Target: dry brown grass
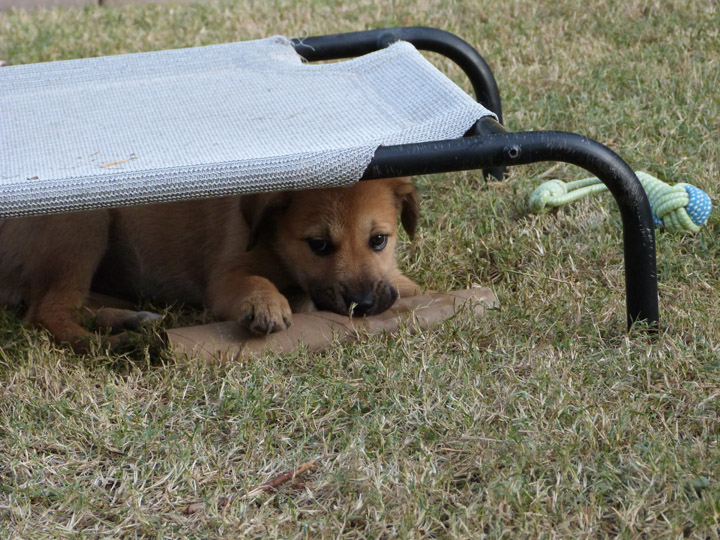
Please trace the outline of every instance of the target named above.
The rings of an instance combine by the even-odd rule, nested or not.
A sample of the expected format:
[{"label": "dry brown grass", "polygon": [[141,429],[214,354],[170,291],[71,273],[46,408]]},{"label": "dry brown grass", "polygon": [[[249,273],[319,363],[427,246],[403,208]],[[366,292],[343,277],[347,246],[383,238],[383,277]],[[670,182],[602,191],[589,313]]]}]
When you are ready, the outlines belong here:
[{"label": "dry brown grass", "polygon": [[[625,333],[619,217],[608,196],[586,200],[539,218],[526,212],[527,197],[550,164],[515,169],[506,183],[485,185],[475,173],[418,178],[424,212],[418,242],[403,244],[403,265],[414,278],[436,289],[492,284],[503,305],[480,323],[461,315],[435,331],[339,346],[324,354],[266,358],[239,364],[206,363],[149,352],[132,358],[71,355],[22,325],[16,312],[0,313],[0,535],[15,538],[427,538],[531,537],[714,538],[720,536],[720,419],[719,248],[716,216],[698,236],[657,235],[663,330],[657,338]],[[348,2],[275,0],[174,6],[133,6],[0,14],[0,58],[19,63],[251,39],[277,33],[296,36],[399,25],[430,25],[453,31],[478,47],[494,68],[503,95],[508,126],[514,129],[556,128],[582,132],[611,145],[634,166],[675,182],[688,181],[716,196],[719,158],[720,12],[715,1],[545,2],[446,0]],[[283,484],[276,493],[249,499],[243,496],[267,480],[317,456],[320,461],[296,483]],[[583,174],[563,165],[553,174],[574,179]],[[189,516],[182,510],[196,501],[207,505]],[[458,82],[461,73],[441,61]]]}]

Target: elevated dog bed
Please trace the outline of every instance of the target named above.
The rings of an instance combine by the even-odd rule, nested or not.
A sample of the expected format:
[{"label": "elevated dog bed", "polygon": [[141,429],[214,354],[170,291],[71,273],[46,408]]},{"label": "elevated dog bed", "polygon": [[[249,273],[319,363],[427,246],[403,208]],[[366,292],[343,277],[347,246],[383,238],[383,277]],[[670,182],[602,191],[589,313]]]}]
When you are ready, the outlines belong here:
[{"label": "elevated dog bed", "polygon": [[410,44],[402,41],[377,52],[346,62],[319,66],[303,63],[290,41],[280,36],[263,40],[166,51],[18,66],[0,71],[0,92],[3,112],[0,216],[13,216],[265,191],[349,185],[359,180],[379,146],[461,137],[478,119],[493,114],[465,94],[422,57]]},{"label": "elevated dog bed", "polygon": [[[635,174],[618,156],[600,144],[579,135],[559,132],[505,132],[496,83],[484,59],[464,41],[443,31],[424,28],[401,28],[317,37],[293,41],[280,37],[205,47],[5,67],[0,72],[0,218],[265,191],[349,185],[358,180],[472,169],[476,168],[501,178],[505,166],[542,161],[563,161],[583,167],[605,183],[617,200],[623,220],[628,323],[645,319],[654,327],[658,321],[653,221],[647,198]],[[424,58],[415,48],[440,52],[458,63],[469,76],[479,102],[467,95]],[[313,64],[305,61],[329,60],[356,57],[337,63]]]}]

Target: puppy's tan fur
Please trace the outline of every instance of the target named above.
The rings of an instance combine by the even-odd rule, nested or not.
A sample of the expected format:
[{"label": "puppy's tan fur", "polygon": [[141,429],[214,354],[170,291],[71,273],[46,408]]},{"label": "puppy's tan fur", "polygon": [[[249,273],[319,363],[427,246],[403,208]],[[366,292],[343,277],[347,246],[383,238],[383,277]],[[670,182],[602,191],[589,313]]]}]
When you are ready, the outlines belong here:
[{"label": "puppy's tan fur", "polygon": [[291,309],[286,295],[309,298],[315,307],[353,315],[372,314],[388,309],[398,295],[414,295],[420,288],[399,271],[394,255],[398,229],[398,214],[411,237],[414,233],[418,214],[417,200],[413,186],[406,178],[361,182],[349,188],[335,188],[150,205],[118,209],[6,220],[0,227],[0,303],[27,305],[27,320],[48,330],[57,341],[67,342],[76,349],[84,349],[94,336],[81,325],[79,312],[92,289],[122,297],[177,301],[207,306],[217,320],[238,320],[256,333],[280,331],[291,324]]}]

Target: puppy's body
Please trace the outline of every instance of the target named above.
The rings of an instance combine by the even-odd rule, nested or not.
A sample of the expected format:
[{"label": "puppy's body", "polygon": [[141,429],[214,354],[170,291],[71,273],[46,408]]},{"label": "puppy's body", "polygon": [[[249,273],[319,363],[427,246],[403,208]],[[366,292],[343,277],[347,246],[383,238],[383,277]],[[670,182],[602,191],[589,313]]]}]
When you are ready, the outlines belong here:
[{"label": "puppy's body", "polygon": [[248,237],[248,226],[241,211],[239,197],[192,201],[133,207],[110,211],[110,223],[107,248],[94,278],[93,288],[101,292],[132,298],[144,297],[166,302],[181,301],[194,305],[206,304],[210,280],[234,267],[239,267],[247,274],[264,276],[283,287],[287,280],[283,271],[274,264],[272,252],[267,245],[258,245],[251,252],[247,251]]},{"label": "puppy's body", "polygon": [[299,291],[311,298],[317,308],[358,315],[376,313],[387,309],[398,295],[414,294],[420,288],[398,271],[394,255],[398,213],[411,236],[417,222],[417,200],[411,184],[403,178],[357,183],[352,188],[335,188],[139,206],[129,208],[6,220],[0,228],[0,302],[27,305],[27,320],[48,329],[55,338],[82,350],[91,335],[79,323],[79,309],[84,305],[91,287],[104,293],[131,298],[145,297],[168,302],[178,301],[207,306],[216,319],[237,320],[259,334],[285,329],[291,322],[291,310],[285,294]]}]

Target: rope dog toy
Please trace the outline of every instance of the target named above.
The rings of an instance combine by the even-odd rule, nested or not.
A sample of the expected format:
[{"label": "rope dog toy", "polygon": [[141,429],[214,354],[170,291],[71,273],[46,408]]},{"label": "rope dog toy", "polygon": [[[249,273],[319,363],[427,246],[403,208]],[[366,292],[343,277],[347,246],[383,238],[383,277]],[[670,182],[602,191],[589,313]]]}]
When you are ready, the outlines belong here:
[{"label": "rope dog toy", "polygon": [[[646,192],[651,206],[655,227],[662,227],[671,232],[697,232],[707,221],[712,209],[712,202],[708,194],[691,184],[679,183],[671,186],[645,172],[635,172]],[[529,204],[531,213],[543,213],[554,207],[569,203],[591,194],[607,191],[607,187],[597,178],[593,177],[566,183],[559,180],[551,180],[542,184],[531,194]]]}]

